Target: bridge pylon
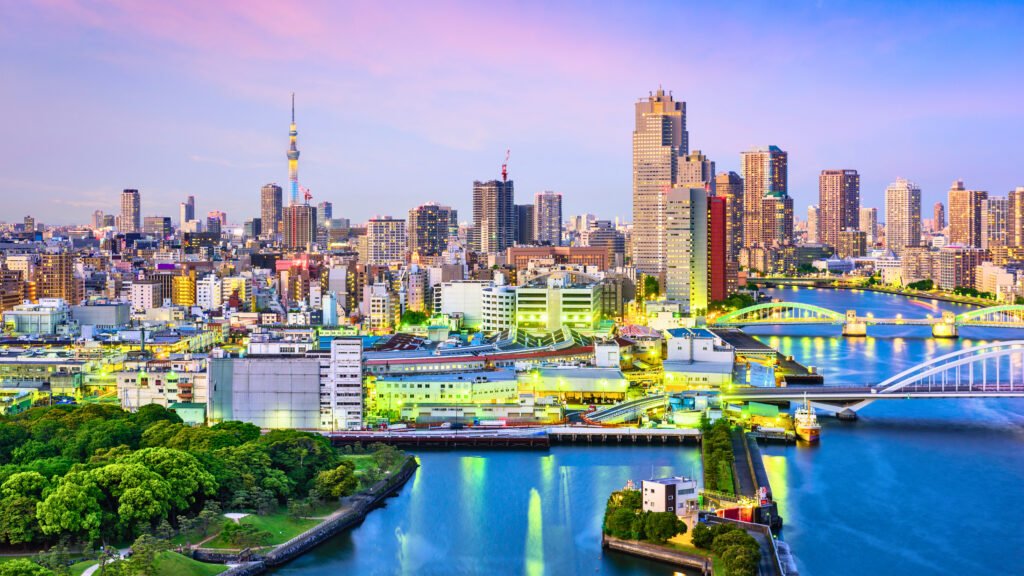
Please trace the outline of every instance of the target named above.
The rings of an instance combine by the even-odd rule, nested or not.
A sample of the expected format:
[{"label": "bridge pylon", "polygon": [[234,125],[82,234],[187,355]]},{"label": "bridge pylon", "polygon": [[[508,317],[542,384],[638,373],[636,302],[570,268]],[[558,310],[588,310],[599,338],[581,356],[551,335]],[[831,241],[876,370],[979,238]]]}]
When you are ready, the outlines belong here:
[{"label": "bridge pylon", "polygon": [[859,319],[855,310],[846,310],[845,319],[842,329],[842,335],[848,337],[866,337],[867,333],[867,324],[863,320]]},{"label": "bridge pylon", "polygon": [[947,311],[943,311],[941,321],[932,324],[932,333],[934,338],[946,338],[955,339],[959,337],[958,330],[956,323],[956,316],[953,312]]}]

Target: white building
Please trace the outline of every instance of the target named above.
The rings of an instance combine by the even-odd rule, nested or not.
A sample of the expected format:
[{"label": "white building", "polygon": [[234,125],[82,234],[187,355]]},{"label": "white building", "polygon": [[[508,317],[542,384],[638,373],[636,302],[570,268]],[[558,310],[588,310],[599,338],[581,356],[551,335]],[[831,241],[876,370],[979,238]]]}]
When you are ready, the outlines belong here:
[{"label": "white building", "polygon": [[320,410],[321,414],[320,428],[334,430],[352,430],[361,428],[363,420],[362,355],[362,340],[358,338],[335,338],[331,343],[329,354],[320,354],[321,378]]},{"label": "white building", "polygon": [[601,319],[600,284],[589,280],[585,276],[569,273],[556,276],[542,277],[516,289],[516,309],[517,325],[519,329],[534,332],[550,332],[564,327],[583,332],[593,332],[597,327]]},{"label": "white building", "polygon": [[680,516],[689,511],[693,511],[697,509],[698,500],[697,485],[695,480],[680,476],[647,480],[642,481],[643,512],[673,512]]},{"label": "white building", "polygon": [[395,262],[401,262],[405,260],[408,239],[405,220],[387,217],[371,219],[367,225],[367,253],[364,259],[369,265],[385,265]]},{"label": "white building", "polygon": [[467,328],[481,328],[483,323],[483,291],[494,286],[493,280],[457,280],[440,284],[439,289],[435,289],[435,312],[441,314],[452,314],[461,313],[463,317],[463,325]]},{"label": "white building", "polygon": [[735,349],[711,331],[704,329],[677,328],[666,331],[666,360],[675,360],[687,362],[707,362],[732,363],[735,358]]},{"label": "white building", "polygon": [[133,312],[143,312],[147,310],[161,306],[163,297],[161,283],[154,281],[136,281],[131,284],[129,295],[129,300],[131,304]]},{"label": "white building", "polygon": [[378,408],[397,410],[405,405],[418,404],[504,404],[518,402],[518,388],[516,374],[510,370],[405,376],[399,375],[380,376],[375,382],[375,386]]},{"label": "white building", "polygon": [[1004,268],[996,265],[991,262],[984,262],[976,268],[975,287],[978,291],[991,293],[1001,302],[1013,302],[1016,296],[1016,280],[1015,275]]},{"label": "white building", "polygon": [[16,334],[47,335],[54,335],[66,328],[70,320],[70,309],[64,299],[54,298],[42,298],[37,304],[26,303],[15,306],[12,310],[5,311],[2,316],[4,325],[10,327]]},{"label": "white building", "polygon": [[196,305],[205,310],[210,310],[219,309],[223,301],[223,283],[217,275],[213,274],[208,274],[196,281]]},{"label": "white building", "polygon": [[515,327],[516,291],[514,287],[496,285],[484,289],[482,293],[481,310],[482,322],[481,329],[486,332],[508,330]]}]

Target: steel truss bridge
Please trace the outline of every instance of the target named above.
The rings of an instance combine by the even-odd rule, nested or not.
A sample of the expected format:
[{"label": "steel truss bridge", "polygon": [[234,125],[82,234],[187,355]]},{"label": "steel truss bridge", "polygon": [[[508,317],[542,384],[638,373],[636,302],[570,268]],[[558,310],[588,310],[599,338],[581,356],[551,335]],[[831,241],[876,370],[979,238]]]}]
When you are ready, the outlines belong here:
[{"label": "steel truss bridge", "polygon": [[805,398],[815,406],[843,413],[851,414],[878,400],[897,399],[960,398],[1024,398],[1024,339],[986,344],[964,349],[940,356],[903,371],[875,385],[861,386],[809,386],[774,388],[738,388],[721,393],[724,401],[801,401]]},{"label": "steel truss bridge", "polygon": [[737,327],[767,325],[831,325],[842,326],[842,334],[848,336],[865,336],[868,325],[919,326],[930,326],[935,337],[958,337],[958,328],[970,326],[1012,328],[1024,328],[1024,305],[1001,305],[972,310],[958,314],[945,310],[940,317],[905,318],[900,315],[892,318],[859,315],[854,309],[843,313],[817,306],[795,302],[774,302],[753,305],[721,315],[708,322],[710,327]]}]

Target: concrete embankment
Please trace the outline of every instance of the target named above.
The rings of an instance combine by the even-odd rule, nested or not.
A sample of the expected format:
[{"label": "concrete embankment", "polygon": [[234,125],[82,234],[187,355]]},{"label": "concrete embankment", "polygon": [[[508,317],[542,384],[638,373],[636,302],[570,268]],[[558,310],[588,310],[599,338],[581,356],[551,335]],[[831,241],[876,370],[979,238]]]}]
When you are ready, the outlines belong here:
[{"label": "concrete embankment", "polygon": [[217,550],[197,549],[193,551],[192,557],[200,561],[217,563],[242,563],[221,574],[229,576],[251,576],[262,573],[268,569],[285,564],[337,534],[362,522],[366,515],[405,484],[415,472],[418,465],[413,457],[408,457],[398,472],[379,482],[365,492],[344,499],[341,508],[315,527],[276,547],[264,556],[257,555],[243,559],[237,554],[229,554]]},{"label": "concrete embankment", "polygon": [[703,574],[708,575],[713,573],[712,561],[705,557],[664,546],[636,541],[619,539],[608,535],[602,535],[602,547],[636,556],[694,569],[700,570]]}]

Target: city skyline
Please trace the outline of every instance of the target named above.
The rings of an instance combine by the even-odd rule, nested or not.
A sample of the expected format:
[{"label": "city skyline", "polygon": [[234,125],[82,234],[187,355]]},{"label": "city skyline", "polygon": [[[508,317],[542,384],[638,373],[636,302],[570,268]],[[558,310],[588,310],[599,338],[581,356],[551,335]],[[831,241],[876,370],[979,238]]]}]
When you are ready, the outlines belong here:
[{"label": "city skyline", "polygon": [[[380,38],[367,38],[341,8],[224,5],[120,7],[71,2],[55,5],[25,4],[7,10],[12,31],[0,37],[6,76],[22,89],[0,95],[7,108],[20,110],[9,123],[20,138],[7,140],[0,186],[14,220],[27,213],[48,224],[86,223],[97,208],[115,214],[121,189],[140,189],[143,216],[175,216],[186,196],[195,196],[201,212],[223,210],[238,224],[258,214],[257,191],[267,182],[285,183],[281,130],[292,90],[298,94],[297,120],[302,127],[303,183],[314,193],[312,202],[333,201],[337,215],[357,221],[431,200],[470,214],[471,181],[497,178],[505,148],[511,148],[510,176],[526,196],[548,189],[563,193],[565,215],[594,211],[603,218],[630,218],[629,120],[623,108],[661,85],[687,104],[691,148],[702,150],[721,172],[739,170],[740,151],[774,143],[790,154],[790,192],[799,214],[816,201],[819,172],[840,165],[861,173],[862,206],[882,208],[885,185],[902,176],[920,184],[924,203],[943,200],[950,181],[962,178],[968,186],[1000,197],[1021,184],[1010,139],[1024,124],[1013,96],[1022,86],[1014,63],[1021,55],[1021,42],[1008,34],[1024,13],[1018,6],[985,4],[965,15],[952,8],[889,7],[883,4],[775,9],[766,4],[683,8],[655,3],[585,12],[578,6],[483,10],[468,4],[436,9],[408,5],[397,18],[369,6],[351,7],[362,19],[391,25]],[[713,34],[730,48],[701,47],[698,58],[637,64],[647,44],[638,27],[653,12],[731,23],[694,36],[694,44]],[[531,40],[497,47],[480,35],[484,21]],[[851,75],[840,89],[817,83],[812,72],[828,64]],[[415,199],[376,177],[383,169],[395,178],[421,181]],[[741,87],[771,77],[784,97],[766,98]],[[777,48],[760,58],[753,49],[767,42]],[[574,107],[541,105],[573,96]],[[437,25],[415,28],[418,17]],[[952,32],[962,41],[948,44]]]}]

